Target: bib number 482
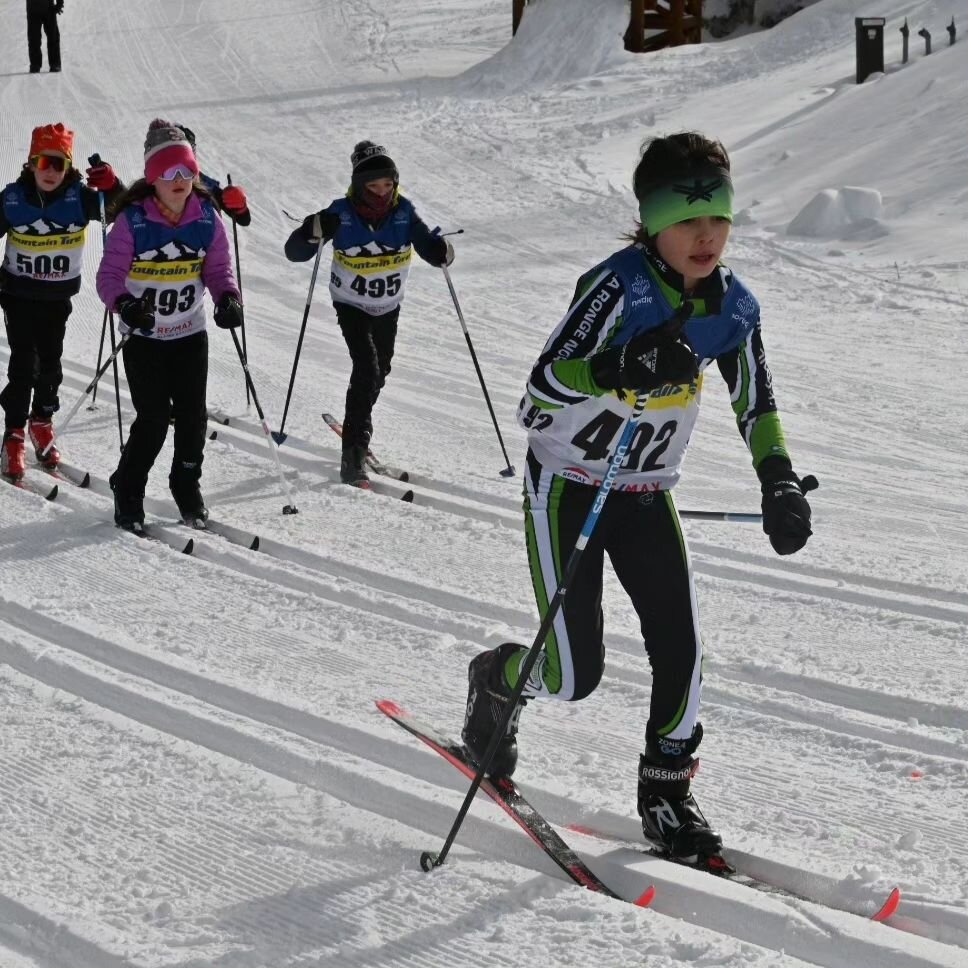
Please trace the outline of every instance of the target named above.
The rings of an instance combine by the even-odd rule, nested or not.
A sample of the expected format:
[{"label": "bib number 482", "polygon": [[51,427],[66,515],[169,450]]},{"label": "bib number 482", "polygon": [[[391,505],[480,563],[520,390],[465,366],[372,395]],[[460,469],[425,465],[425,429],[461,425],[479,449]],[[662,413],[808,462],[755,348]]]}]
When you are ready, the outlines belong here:
[{"label": "bib number 482", "polygon": [[[678,426],[677,421],[669,420],[658,428],[647,422],[639,422],[633,435],[626,458],[621,465],[622,469],[645,471],[658,470],[666,466],[658,461],[668,448]],[[625,418],[609,411],[604,411],[579,430],[570,443],[583,451],[584,461],[589,462],[607,461],[610,456],[610,446],[625,425]]]}]

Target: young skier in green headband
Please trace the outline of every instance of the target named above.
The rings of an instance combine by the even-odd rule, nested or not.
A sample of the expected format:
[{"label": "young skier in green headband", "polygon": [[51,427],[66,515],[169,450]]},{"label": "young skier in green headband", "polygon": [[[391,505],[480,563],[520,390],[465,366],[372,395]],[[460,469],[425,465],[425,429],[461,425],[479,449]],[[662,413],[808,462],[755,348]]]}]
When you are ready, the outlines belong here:
[{"label": "young skier in green headband", "polygon": [[[720,258],[731,230],[733,191],[728,154],[721,144],[694,133],[681,133],[647,142],[633,176],[641,223],[630,244],[580,276],[571,306],[533,367],[518,417],[529,437],[525,484],[525,520],[529,561],[539,612],[546,613],[638,395],[648,394],[648,402],[563,602],[487,772],[493,776],[510,775],[517,762],[517,721],[524,702],[536,696],[578,701],[598,687],[604,668],[602,585],[605,553],[637,612],[653,677],[650,709],[638,769],[638,807],[646,839],[670,857],[713,867],[721,866],[722,837],[711,829],[689,790],[703,729],[699,721],[702,647],[693,571],[672,495],[698,412],[705,369],[715,361],[728,387],[736,420],[762,487],[763,528],[778,555],[800,551],[811,534],[811,511],[789,457],[776,407],[761,337],[758,301]],[[506,709],[528,647],[508,642],[473,659],[469,668],[469,695],[462,738],[471,757],[480,762]]]}]

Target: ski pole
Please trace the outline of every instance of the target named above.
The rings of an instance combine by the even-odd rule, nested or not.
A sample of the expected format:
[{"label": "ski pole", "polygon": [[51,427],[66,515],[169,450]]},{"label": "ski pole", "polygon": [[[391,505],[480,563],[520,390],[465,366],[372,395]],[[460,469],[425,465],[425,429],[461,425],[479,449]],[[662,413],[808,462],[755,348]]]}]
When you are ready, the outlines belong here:
[{"label": "ski pole", "polygon": [[[716,521],[734,523],[762,523],[763,518],[762,513],[734,512],[728,512],[705,510],[678,510],[679,518],[688,519]],[[816,477],[811,474],[803,477],[800,482],[801,488],[805,494],[820,487]]]},{"label": "ski pole", "polygon": [[471,339],[447,266],[442,264],[441,268],[451,296],[483,393],[499,442],[507,467],[499,472],[502,477],[511,477],[515,474],[515,470],[510,461],[498,424],[495,413],[485,383],[484,379]]},{"label": "ski pole", "polygon": [[274,459],[279,478],[288,501],[282,510],[282,514],[295,514],[299,512],[292,498],[291,492],[284,475],[276,444],[267,424],[264,413],[259,403],[257,395],[238,336],[237,336],[234,328],[230,330],[252,399],[261,422],[262,428],[266,436],[268,445]]},{"label": "ski pole", "polygon": [[635,403],[603,480],[599,486],[579,536],[569,558],[564,574],[549,604],[530,650],[521,665],[517,683],[511,693],[505,710],[488,746],[469,790],[441,850],[437,853],[426,851],[421,855],[420,864],[423,870],[428,871],[443,864],[502,739],[546,638],[563,602],[570,583],[576,573],[583,552],[598,521],[621,464],[627,455],[632,438],[649,397],[647,391],[637,395]]},{"label": "ski pole", "polygon": [[[119,377],[116,360],[120,347],[116,345],[113,314],[108,309],[107,316],[110,326],[110,336],[112,351],[111,359],[113,363],[113,371],[120,446],[120,451],[124,450],[124,438],[121,411]],[[102,233],[102,255],[107,237],[107,224],[105,200],[103,191],[98,191],[98,195]],[[100,154],[96,153],[88,158],[88,163],[92,168],[102,164]],[[103,345],[103,326],[102,328],[102,347]],[[99,348],[99,360],[102,352]]]},{"label": "ski pole", "polygon": [[762,523],[762,513],[749,512],[726,512],[703,510],[678,510],[679,517],[683,519],[690,519],[737,523]]},{"label": "ski pole", "polygon": [[[237,224],[234,218],[230,216],[232,224],[233,240],[236,271],[236,281],[241,296],[242,294],[242,285],[240,265]],[[243,311],[241,330],[242,335],[241,338],[243,352],[247,363],[247,351],[245,323]],[[250,393],[248,383],[246,383],[246,387],[247,409],[250,404]],[[232,183],[231,175],[227,173],[227,183],[230,187]],[[244,305],[244,297],[242,301]]]},{"label": "ski pole", "polygon": [[287,436],[284,432],[285,425],[292,395],[297,368],[307,324],[318,272],[323,246],[323,242],[321,238],[314,263],[296,349],[284,409],[282,420],[279,431],[272,434],[274,441],[280,445],[284,442]]},{"label": "ski pole", "polygon": [[[106,306],[105,308],[102,321],[102,327],[99,345],[98,357],[95,371],[100,370],[103,352],[104,342],[108,320],[108,311]],[[88,408],[90,410],[96,410],[96,404],[97,386],[93,393],[91,403]]]},{"label": "ski pole", "polygon": [[124,334],[108,358],[99,369],[66,416],[60,423],[60,430],[43,449],[39,455],[41,462],[56,440],[62,437],[67,427],[79,409],[85,397],[95,389],[99,380],[110,366],[116,363],[116,358],[133,334],[133,331]]}]

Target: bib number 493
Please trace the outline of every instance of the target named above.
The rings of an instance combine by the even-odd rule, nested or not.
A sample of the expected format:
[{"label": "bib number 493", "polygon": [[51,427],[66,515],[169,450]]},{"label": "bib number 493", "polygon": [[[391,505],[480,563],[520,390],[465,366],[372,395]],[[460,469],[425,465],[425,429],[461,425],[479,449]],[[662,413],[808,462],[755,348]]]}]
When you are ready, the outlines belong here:
[{"label": "bib number 493", "polygon": [[[677,421],[669,420],[658,428],[649,423],[640,421],[637,425],[625,459],[621,465],[622,469],[645,471],[659,470],[666,466],[658,461],[668,448],[678,426]],[[604,411],[579,430],[570,443],[583,451],[584,461],[589,462],[607,461],[610,457],[610,446],[625,425],[625,418],[609,411]]]},{"label": "bib number 493", "polygon": [[186,285],[180,290],[173,288],[167,288],[157,289],[153,287],[146,288],[143,293],[152,309],[163,316],[169,316],[177,312],[187,312],[195,301],[195,285]]}]

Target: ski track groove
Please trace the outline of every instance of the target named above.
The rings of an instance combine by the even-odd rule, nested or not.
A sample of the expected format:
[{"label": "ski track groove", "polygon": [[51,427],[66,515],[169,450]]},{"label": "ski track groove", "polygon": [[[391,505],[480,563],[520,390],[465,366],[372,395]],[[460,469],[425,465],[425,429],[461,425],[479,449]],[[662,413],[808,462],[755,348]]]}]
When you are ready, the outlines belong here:
[{"label": "ski track groove", "polygon": [[[303,576],[278,568],[269,556],[254,556],[203,532],[196,539],[195,557],[257,579],[343,607],[356,608],[436,634],[446,631],[466,641],[480,637],[481,629],[475,619],[493,619],[493,612],[460,595],[441,605],[439,589],[432,592],[438,603],[427,601],[428,590],[422,585],[381,576],[362,568],[348,568],[301,549],[276,548],[293,564],[302,565]],[[888,716],[903,697],[882,698],[875,692],[818,680],[811,683],[810,698],[854,708],[875,715]],[[916,736],[889,736],[855,724],[839,723],[836,729],[921,753],[965,759],[957,745]],[[762,669],[753,674],[744,670],[715,668],[718,677],[767,686],[795,695],[805,695],[805,677]],[[906,714],[928,724],[968,728],[968,712],[912,700],[903,700]],[[633,637],[609,638],[609,647],[636,658],[641,652],[641,644]],[[742,709],[745,701],[732,699],[726,689],[707,686],[707,699]],[[809,714],[784,706],[784,717],[830,729],[830,723],[818,722],[822,714]],[[291,648],[284,636],[276,645],[291,660],[282,666],[299,670],[299,653]],[[648,676],[612,670],[612,678],[647,684]],[[530,616],[507,610],[504,619],[524,630]],[[774,701],[759,706],[775,717],[782,711]],[[92,477],[92,492],[106,491],[106,483]],[[94,594],[100,589],[93,575],[86,584]],[[425,597],[419,609],[412,604],[415,595]],[[326,575],[333,584],[330,588],[320,582],[320,575]],[[243,628],[227,618],[228,630]],[[383,586],[383,595],[374,595],[371,590]],[[30,529],[30,537],[36,538],[36,527]],[[331,657],[338,659],[339,653],[331,650]],[[469,620],[458,614],[465,609]],[[357,587],[346,587],[349,580]]]},{"label": "ski track groove", "polygon": [[[917,617],[968,625],[968,597],[959,592],[858,575],[821,565],[797,565],[795,577],[782,572],[786,565],[773,563],[769,559],[691,539],[690,548],[698,572],[739,582],[762,584],[773,588],[821,597],[836,601],[911,615]],[[466,495],[468,501],[485,501],[491,507],[509,512],[496,518],[490,514],[479,519],[504,523],[520,528],[520,499],[500,501],[471,489]],[[219,427],[219,431],[236,429],[231,441],[238,446],[245,433],[252,435],[250,427],[241,425],[236,427]],[[284,462],[303,469],[319,470],[293,458],[281,449],[280,454]],[[440,508],[469,517],[474,509],[461,505]],[[314,453],[313,446],[299,441],[300,451]],[[905,598],[894,598],[878,595],[879,590]],[[419,477],[409,482],[422,488]],[[747,569],[756,568],[755,575]]]},{"label": "ski track groove", "polygon": [[[318,744],[333,747],[358,756],[368,757],[368,743],[354,736],[355,730],[343,730],[323,718],[307,714],[294,714],[290,707],[260,698],[201,676],[175,669],[160,661],[136,654],[94,636],[85,636],[86,643],[78,642],[67,648],[124,675],[134,675],[167,690],[175,690],[200,702],[228,711],[253,723],[298,735]],[[772,768],[757,768],[754,762],[744,780],[745,797],[753,811],[757,803],[784,803],[786,812],[808,827],[836,814],[841,798],[838,791],[814,790],[808,808],[798,802],[796,773],[792,776],[783,795],[777,793],[778,776]],[[595,731],[571,724],[569,730],[547,726],[554,739],[556,749],[569,750],[578,757],[594,745]],[[44,642],[44,651],[57,649],[56,643],[64,638],[54,620],[41,618],[21,608],[18,626]],[[859,835],[888,840],[896,836],[899,818],[879,820],[876,816],[863,818],[863,823],[842,821],[845,827],[852,829]],[[718,788],[729,778],[725,770],[712,766],[705,769]],[[939,849],[947,836],[939,829],[933,836],[929,830],[924,837],[926,850],[934,841]],[[621,758],[632,760],[637,755],[631,744],[612,750]],[[390,750],[379,762],[389,768],[397,767],[396,755]],[[191,865],[172,863],[172,869],[186,876],[191,876]],[[574,807],[565,801],[561,806],[563,818],[567,820],[569,808],[574,814]],[[742,814],[742,805],[733,805]]]},{"label": "ski track groove", "polygon": [[[730,569],[729,564],[747,566],[757,571],[756,581],[776,587],[911,615],[968,625],[968,597],[962,592],[856,574],[821,565],[797,565],[797,578],[777,573],[783,567],[759,556],[691,539],[690,546],[698,570],[709,569],[708,573],[747,583],[751,581],[750,573],[741,569]],[[487,506],[480,520],[520,527],[521,501],[517,494],[513,500],[455,483],[438,481],[415,473],[407,486],[381,476],[380,483],[389,483],[393,493],[401,493],[412,484],[429,491],[435,488],[448,491],[448,496],[465,499],[467,503],[440,503],[426,495],[432,505],[446,511],[467,517],[476,517],[474,503]],[[269,460],[261,427],[244,418],[231,418],[229,426],[219,424],[214,428],[220,437],[248,453]],[[335,467],[336,457],[328,455],[323,448],[290,435],[279,451],[281,459],[297,470],[301,469],[319,473],[321,464],[331,461]],[[306,460],[289,459],[291,449],[299,450]],[[834,588],[814,585],[806,578],[839,586]],[[925,602],[955,605],[955,608],[934,608]],[[77,389],[83,389],[88,381],[73,377]],[[253,447],[245,437],[257,437],[262,447]],[[904,598],[878,597],[877,590]],[[65,383],[73,379],[65,372]],[[704,555],[714,560],[705,562]]]},{"label": "ski track groove", "polygon": [[[156,698],[130,692],[128,687],[52,661],[45,655],[39,660],[23,648],[25,662],[19,661],[8,646],[5,659],[26,677],[67,691],[97,705],[161,731],[291,780],[294,767],[298,773],[300,758],[304,770],[308,763],[298,754],[285,755],[269,741],[260,742],[249,734],[240,746],[233,726],[205,722],[203,710],[177,710]],[[762,922],[790,918],[790,906],[778,900],[776,910],[766,914],[758,903],[755,918],[743,917],[745,889],[738,887],[712,904],[708,896],[697,896],[670,871],[674,886],[665,913],[775,951],[776,925],[760,935]],[[333,784],[333,780],[344,771],[336,767],[325,777],[317,770],[311,781],[306,775],[299,780],[338,798],[347,799],[372,811],[377,803],[387,804],[382,815],[399,819],[398,806],[407,805],[411,811],[404,814],[408,822],[432,835],[444,815],[453,812],[450,806],[416,795],[405,796],[395,789],[392,807],[388,798],[371,798],[381,784],[368,774]],[[940,963],[922,958],[900,961],[889,949],[859,937],[847,937],[842,930],[830,935],[827,926],[832,914],[804,916],[800,903],[791,906],[800,912],[803,923],[815,923],[822,929],[810,939],[791,940],[788,950],[809,944],[812,957],[821,956],[814,964],[831,968],[846,968],[862,955],[877,958],[885,968],[913,968]],[[480,830],[494,825],[468,816],[463,839],[493,857],[493,852],[480,843]],[[542,856],[538,852],[514,853],[512,862],[528,869]],[[618,876],[629,874],[623,866],[606,859],[602,862]],[[306,929],[304,921],[291,918],[292,906],[284,923]],[[688,897],[703,914],[690,913],[692,905],[681,902]],[[660,900],[655,907],[661,914],[666,905]],[[238,749],[226,751],[234,737]],[[334,906],[345,911],[352,909],[337,902]],[[151,808],[157,809],[156,799],[150,800]],[[160,714],[163,724],[154,721]],[[250,754],[239,756],[244,748]],[[845,948],[851,957],[845,959]]]},{"label": "ski track groove", "polygon": [[[265,563],[212,538],[212,549],[206,548],[207,538],[203,532],[194,556],[305,594],[309,594],[337,605],[354,607],[434,633],[447,631],[462,639],[480,638],[480,626],[476,620],[492,621],[498,616],[520,631],[526,631],[532,619],[529,613],[509,608],[491,608],[471,598],[374,572],[366,568],[330,561],[316,553],[264,539]],[[759,685],[893,719],[899,703],[905,717],[936,726],[968,729],[968,711],[898,696],[883,697],[878,692],[766,669],[758,669],[755,674],[745,669],[725,668],[712,664],[719,676]],[[628,656],[641,656],[641,641],[630,636],[609,636],[609,644]],[[299,566],[308,574],[299,576],[270,564],[273,556]],[[916,740],[915,751],[932,752],[931,741]],[[92,491],[106,492],[106,483],[92,476]],[[319,583],[320,575],[328,576],[336,588],[326,588]],[[933,748],[940,755],[951,755],[941,743]],[[217,547],[223,554],[211,554]],[[412,603],[420,599],[419,609]],[[722,691],[713,691],[713,695],[723,695]],[[350,581],[357,587],[347,588]]]}]

